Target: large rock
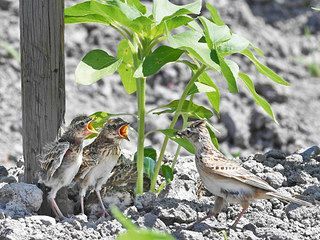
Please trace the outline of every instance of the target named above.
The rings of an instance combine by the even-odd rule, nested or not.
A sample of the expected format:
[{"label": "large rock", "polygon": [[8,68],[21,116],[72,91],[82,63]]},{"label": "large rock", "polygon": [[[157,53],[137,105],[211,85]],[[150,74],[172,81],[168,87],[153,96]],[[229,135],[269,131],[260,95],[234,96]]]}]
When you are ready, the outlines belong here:
[{"label": "large rock", "polygon": [[43,192],[36,186],[31,184],[23,183],[13,183],[11,184],[7,184],[0,188],[0,206],[8,215],[13,216],[25,216],[37,211],[40,207],[42,202],[42,198]]}]

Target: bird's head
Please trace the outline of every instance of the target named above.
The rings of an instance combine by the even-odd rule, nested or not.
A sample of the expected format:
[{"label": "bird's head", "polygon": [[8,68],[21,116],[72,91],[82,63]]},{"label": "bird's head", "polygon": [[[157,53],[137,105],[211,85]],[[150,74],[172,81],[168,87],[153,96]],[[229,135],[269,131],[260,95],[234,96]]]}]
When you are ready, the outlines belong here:
[{"label": "bird's head", "polygon": [[210,135],[206,127],[206,121],[204,120],[198,120],[191,123],[190,126],[185,129],[181,131],[178,131],[177,134],[179,136],[188,139],[191,143],[197,147],[202,144],[208,140],[211,142],[210,137]]},{"label": "bird's head", "polygon": [[120,118],[111,118],[113,119],[109,119],[105,124],[100,134],[107,138],[110,139],[118,140],[119,141],[123,139],[125,139],[129,141],[128,133],[129,129],[129,123]]},{"label": "bird's head", "polygon": [[79,115],[72,120],[66,132],[67,134],[75,139],[79,140],[83,140],[85,138],[89,135],[93,133],[97,133],[92,124],[93,119],[86,115]]}]

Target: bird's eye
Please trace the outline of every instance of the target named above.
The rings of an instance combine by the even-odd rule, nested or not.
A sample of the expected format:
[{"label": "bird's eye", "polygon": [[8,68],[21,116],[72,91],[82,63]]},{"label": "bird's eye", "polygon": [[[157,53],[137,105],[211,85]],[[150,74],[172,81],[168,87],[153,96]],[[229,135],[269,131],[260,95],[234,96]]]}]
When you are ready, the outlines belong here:
[{"label": "bird's eye", "polygon": [[85,126],[85,122],[81,122],[80,125],[80,126],[84,127]]},{"label": "bird's eye", "polygon": [[190,128],[189,130],[188,128],[186,131],[187,134],[190,134],[191,132]]}]

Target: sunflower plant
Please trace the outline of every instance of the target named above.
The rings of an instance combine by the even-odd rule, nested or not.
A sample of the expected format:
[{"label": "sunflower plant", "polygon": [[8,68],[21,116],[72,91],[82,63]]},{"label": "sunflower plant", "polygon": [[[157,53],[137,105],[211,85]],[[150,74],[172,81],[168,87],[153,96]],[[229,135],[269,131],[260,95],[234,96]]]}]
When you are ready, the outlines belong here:
[{"label": "sunflower plant", "polygon": [[[275,116],[268,102],[256,92],[253,81],[249,75],[240,70],[239,65],[231,59],[234,54],[239,54],[249,59],[259,73],[279,84],[289,85],[284,79],[259,60],[263,55],[262,51],[245,38],[233,32],[224,22],[216,9],[211,4],[206,4],[206,9],[211,15],[207,18],[201,15],[202,1],[198,0],[186,5],[176,5],[166,0],[159,0],[153,1],[152,11],[148,9],[140,0],[92,0],[79,3],[65,9],[65,24],[95,23],[114,28],[123,38],[117,45],[117,55],[113,56],[103,49],[93,49],[84,56],[77,67],[75,73],[75,79],[78,84],[87,85],[93,84],[104,77],[117,72],[127,93],[136,95],[138,110],[137,116],[138,122],[138,140],[136,158],[138,177],[136,187],[136,194],[143,194],[143,176],[145,171],[151,180],[150,192],[158,192],[173,179],[173,169],[181,147],[194,154],[194,148],[189,142],[176,136],[175,124],[180,116],[183,121],[183,127],[187,124],[189,118],[204,119],[210,119],[214,114],[219,115],[220,109],[220,90],[216,84],[216,80],[210,77],[209,72],[217,72],[223,77],[227,84],[229,93],[238,93],[238,82],[241,81],[251,94],[255,102],[276,122]],[[191,76],[179,99],[174,99],[167,104],[147,111],[145,102],[146,92],[146,84],[164,65],[177,62],[185,64],[190,70]],[[158,156],[154,149],[144,148],[145,132],[145,119],[148,114],[172,114],[171,124],[165,129],[160,130],[164,135],[164,140]],[[163,164],[163,160],[169,140],[179,144],[172,165]],[[101,126],[111,115],[118,115],[104,112],[99,112],[94,114],[97,120],[96,127]],[[205,94],[211,106],[210,108],[196,104],[192,101],[200,94]],[[208,126],[214,145],[218,146],[213,127]],[[165,180],[159,187],[157,181],[160,170]]]}]

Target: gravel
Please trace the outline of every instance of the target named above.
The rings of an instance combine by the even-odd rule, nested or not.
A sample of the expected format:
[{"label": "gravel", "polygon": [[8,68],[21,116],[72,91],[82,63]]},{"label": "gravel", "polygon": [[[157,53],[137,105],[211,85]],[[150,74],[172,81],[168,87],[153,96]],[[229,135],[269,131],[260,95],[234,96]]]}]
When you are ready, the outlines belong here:
[{"label": "gravel", "polygon": [[[279,123],[278,125],[268,118],[255,103],[239,81],[240,94],[228,94],[225,82],[219,76],[211,75],[221,89],[221,107],[220,116],[211,118],[212,123],[219,131],[218,136],[222,151],[229,157],[240,156],[236,161],[242,163],[244,167],[266,180],[269,184],[283,192],[301,196],[304,200],[312,202],[320,201],[320,161],[319,152],[320,107],[319,76],[312,75],[308,68],[312,64],[319,65],[320,14],[309,8],[318,4],[317,0],[219,0],[206,2],[213,3],[218,9],[228,25],[236,32],[241,34],[265,51],[265,63],[291,83],[290,87],[277,86],[260,75],[248,61],[239,56],[233,58],[239,63],[241,70],[248,72],[255,82],[257,91],[271,103]],[[218,219],[209,219],[196,225],[191,229],[186,228],[199,217],[203,217],[213,206],[214,198],[207,190],[199,200],[195,194],[198,175],[195,169],[192,157],[183,157],[178,162],[174,181],[157,197],[147,194],[136,200],[128,193],[112,193],[104,198],[106,204],[115,203],[141,227],[150,227],[170,232],[178,239],[222,239],[225,232],[230,239],[320,239],[320,208],[316,206],[308,208],[283,203],[275,199],[258,201],[253,203],[235,231],[227,229],[233,221],[240,209],[239,205],[229,206],[219,215]],[[115,235],[124,230],[120,223],[110,216],[105,219],[90,214],[87,219],[82,216],[72,216],[60,223],[48,216],[34,215],[41,201],[42,192],[35,185],[24,185],[20,181],[23,175],[21,124],[20,71],[19,61],[11,56],[4,47],[0,47],[0,129],[0,233],[0,239],[114,239]],[[77,86],[74,81],[74,71],[81,57],[88,51],[95,48],[102,48],[115,55],[120,37],[113,29],[98,25],[66,25],[65,43],[66,59],[66,94],[67,99],[66,123],[79,113],[91,113],[97,111],[136,113],[135,95],[127,96],[117,75],[110,77],[91,86]],[[147,108],[150,109],[178,98],[190,77],[190,72],[182,64],[172,64],[165,67],[155,76],[148,80],[147,91]],[[0,0],[0,17],[3,21],[0,27],[0,44],[4,43],[19,51],[19,2],[12,0]],[[170,122],[170,116],[147,116],[146,131],[165,128]],[[163,139],[162,134],[150,134],[145,144],[159,148]],[[130,143],[123,147],[134,153],[136,143],[136,135],[132,134]],[[202,96],[197,96],[197,102],[208,106],[208,101]],[[173,144],[169,144],[168,153],[173,153],[177,147]],[[13,194],[11,199],[2,197],[4,193]],[[133,127],[136,128],[136,120],[128,118]],[[98,208],[97,204],[91,206],[93,214]],[[67,6],[77,1],[67,1]],[[188,1],[175,1],[181,4]],[[183,151],[182,156],[188,154]]]},{"label": "gravel", "polygon": [[[311,240],[320,238],[320,209],[318,205],[310,207],[301,207],[295,204],[282,202],[277,199],[263,200],[258,200],[252,203],[235,230],[229,229],[240,210],[240,206],[236,204],[227,206],[219,215],[217,219],[211,218],[199,223],[195,223],[198,218],[202,218],[214,205],[215,198],[206,190],[200,199],[195,194],[198,177],[195,167],[193,157],[183,157],[178,160],[176,173],[173,181],[157,198],[154,194],[146,193],[135,200],[131,194],[131,202],[124,204],[125,200],[120,193],[129,191],[124,187],[121,192],[109,192],[103,196],[104,202],[107,206],[113,204],[118,196],[117,206],[139,226],[169,232],[177,239],[221,239],[225,233],[229,239],[292,239]],[[106,218],[99,218],[95,215],[70,215],[62,221],[57,221],[52,217],[40,215],[34,215],[22,216],[19,211],[9,213],[3,210],[0,203],[0,236],[6,239],[114,239],[116,235],[126,230],[111,215]],[[256,161],[257,156],[253,155],[235,160],[248,169],[260,169],[257,175],[262,174],[268,182],[280,192],[284,194],[290,194],[315,204],[320,201],[320,184],[319,179],[320,163],[314,159],[301,162],[301,156],[297,154],[288,155],[285,159],[279,158],[271,158],[276,168],[269,168],[270,160],[265,153]],[[34,194],[26,196],[25,202],[33,202]],[[0,194],[9,186],[13,184],[6,184],[0,188]],[[17,201],[15,196],[12,206],[19,206],[21,200]],[[34,185],[27,186],[32,188],[37,189]],[[21,186],[26,186],[21,183],[17,183]],[[77,209],[73,214],[78,214]]]}]

